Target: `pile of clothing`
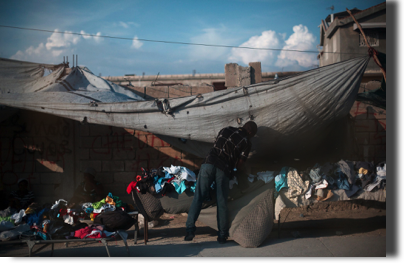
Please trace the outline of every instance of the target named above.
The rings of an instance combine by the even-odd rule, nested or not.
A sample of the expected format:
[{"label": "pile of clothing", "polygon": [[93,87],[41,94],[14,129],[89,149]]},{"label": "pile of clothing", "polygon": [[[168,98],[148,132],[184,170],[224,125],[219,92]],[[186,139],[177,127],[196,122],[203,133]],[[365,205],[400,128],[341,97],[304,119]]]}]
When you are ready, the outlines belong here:
[{"label": "pile of clothing", "polygon": [[304,195],[307,200],[313,196],[319,201],[324,201],[333,196],[332,191],[338,189],[344,190],[348,198],[352,198],[360,189],[369,192],[386,188],[386,162],[382,162],[376,165],[370,162],[366,162],[360,161],[356,162],[340,160],[338,163],[326,163],[323,165],[315,164],[315,166],[299,172],[295,168],[284,166],[279,173],[272,171],[258,172],[257,176],[251,175],[247,178],[251,183],[255,179],[262,180],[266,183],[270,182],[274,177],[275,183],[275,189],[277,193],[284,188],[288,189],[288,197],[291,198]]},{"label": "pile of clothing", "polygon": [[122,201],[121,201],[119,197],[115,196],[110,192],[105,198],[97,202],[93,203],[86,203],[82,204],[82,209],[93,222],[95,218],[95,217],[100,214],[104,212],[111,211],[115,211],[116,209],[120,209],[124,211],[131,210],[132,207],[128,206],[127,204]]},{"label": "pile of clothing", "polygon": [[[85,203],[76,207],[68,207],[68,203],[65,199],[60,199],[53,204],[46,204],[41,206],[36,203],[32,203],[26,210],[17,211],[10,207],[0,212],[0,241],[6,241],[16,239],[22,236],[28,236],[46,240],[50,239],[73,238],[93,238],[108,237],[114,235],[116,230],[120,229],[124,230],[130,228],[135,221],[124,211],[133,209],[116,196],[109,193],[105,199],[95,203]],[[98,215],[102,215],[109,211],[116,212],[115,217],[117,220],[108,219],[108,212],[103,222],[104,217],[100,218],[100,224],[89,225],[85,223],[80,222],[80,219],[88,218],[94,221]],[[106,224],[110,221],[129,222],[126,224],[118,224],[116,228],[114,224],[107,226]],[[128,218],[124,221],[119,219],[121,218]]]},{"label": "pile of clothing", "polygon": [[195,188],[196,176],[194,172],[185,167],[179,166],[175,166],[171,165],[171,167],[161,167],[158,169],[153,169],[149,171],[141,167],[142,174],[136,176],[136,181],[132,181],[127,188],[127,193],[131,195],[131,191],[135,190],[143,194],[149,192],[152,194],[160,194],[163,196],[170,191],[175,191],[179,194],[182,194],[188,188],[191,192],[195,192]]}]

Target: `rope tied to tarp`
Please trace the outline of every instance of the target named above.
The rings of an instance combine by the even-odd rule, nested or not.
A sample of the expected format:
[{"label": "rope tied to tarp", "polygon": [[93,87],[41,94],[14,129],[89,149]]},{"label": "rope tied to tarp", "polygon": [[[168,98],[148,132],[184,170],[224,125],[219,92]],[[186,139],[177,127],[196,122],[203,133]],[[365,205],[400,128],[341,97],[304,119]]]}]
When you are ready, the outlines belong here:
[{"label": "rope tied to tarp", "polygon": [[346,8],[347,11],[352,18],[355,22],[361,33],[362,34],[366,44],[368,48],[368,52],[369,56],[372,56],[375,62],[380,68],[383,74],[385,82],[386,82],[386,70],[384,69],[377,56],[378,52],[372,47],[370,45],[367,40],[366,36],[361,26],[358,22],[354,16],[348,8]]}]

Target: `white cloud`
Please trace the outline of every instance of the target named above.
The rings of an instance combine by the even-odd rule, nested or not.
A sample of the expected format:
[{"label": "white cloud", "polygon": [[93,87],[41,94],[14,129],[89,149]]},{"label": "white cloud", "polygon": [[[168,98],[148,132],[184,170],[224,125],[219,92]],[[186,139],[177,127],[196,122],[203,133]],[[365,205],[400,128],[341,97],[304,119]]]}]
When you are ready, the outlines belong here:
[{"label": "white cloud", "polygon": [[[315,42],[316,38],[313,34],[308,32],[308,28],[301,24],[293,27],[294,33],[285,41],[285,45],[282,49],[293,50],[302,50],[306,51],[315,50]],[[316,54],[312,53],[299,52],[287,51],[282,51],[278,56],[275,65],[279,67],[295,67],[299,66],[308,68],[313,66],[318,63],[317,61]]]},{"label": "white cloud", "polygon": [[140,48],[143,44],[143,42],[139,41],[137,36],[135,36],[132,41],[132,43],[131,48],[136,49],[140,49]]},{"label": "white cloud", "polygon": [[120,20],[119,25],[125,28],[129,28],[129,25],[122,21],[121,22]]},{"label": "white cloud", "polygon": [[[242,62],[246,64],[253,62],[261,62],[265,64],[272,64],[274,59],[274,52],[267,50],[259,50],[236,48],[231,49],[231,54],[228,59],[234,62]],[[273,49],[274,48],[278,48],[279,44],[278,38],[275,32],[271,30],[263,31],[260,36],[253,36],[247,41],[240,45],[239,47],[267,48]]]},{"label": "white cloud", "polygon": [[129,26],[139,27],[139,24],[138,24],[134,22],[126,22],[120,21],[119,20],[118,25],[126,29],[129,28],[131,27]]},{"label": "white cloud", "polygon": [[[191,38],[191,42],[200,44],[223,45],[230,45],[232,40],[230,38],[230,34],[224,26],[217,28],[208,28],[201,30],[204,32],[201,34]],[[189,55],[191,61],[206,60],[220,60],[225,62],[225,60],[228,55],[228,49],[219,47],[210,47],[194,45],[189,47],[190,52]]]},{"label": "white cloud", "polygon": [[33,61],[42,57],[42,53],[43,55],[46,51],[45,45],[42,43],[41,43],[37,46],[39,47],[35,47],[31,46],[24,51],[25,52],[20,51],[20,50],[16,52],[17,53],[10,57],[13,59],[27,61]]},{"label": "white cloud", "polygon": [[103,38],[99,37],[101,36],[101,32],[96,33],[93,37],[92,35],[94,34],[89,34],[82,30],[81,31],[82,37],[85,39],[89,39],[93,38],[95,42],[99,43],[103,41]]},{"label": "white cloud", "polygon": [[[71,34],[71,31],[65,31],[66,34],[59,33],[57,28],[46,40],[46,43],[41,43],[37,46],[31,46],[24,51],[20,50],[15,53],[11,58],[12,59],[22,60],[27,61],[32,61],[42,63],[53,63],[60,62],[60,56],[64,54],[73,54],[75,51],[77,45],[82,41],[89,41],[94,40],[94,42],[99,43],[104,39],[100,37],[102,32],[95,34],[97,36],[83,35]],[[85,31],[81,30],[80,34],[87,34]]]},{"label": "white cloud", "polygon": [[47,40],[46,47],[49,51],[53,48],[67,48],[71,46],[72,44],[75,45],[79,42],[81,36],[77,35],[73,35],[70,31],[65,31],[66,34],[58,33],[58,32],[57,28],[55,31]]}]

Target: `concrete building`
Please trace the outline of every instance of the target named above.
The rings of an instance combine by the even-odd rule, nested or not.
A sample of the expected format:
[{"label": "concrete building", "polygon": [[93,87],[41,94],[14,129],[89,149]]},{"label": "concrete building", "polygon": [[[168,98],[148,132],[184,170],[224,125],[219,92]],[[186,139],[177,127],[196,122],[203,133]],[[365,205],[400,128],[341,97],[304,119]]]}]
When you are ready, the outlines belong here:
[{"label": "concrete building", "polygon": [[[318,56],[320,67],[324,66],[356,57],[368,54],[368,48],[359,29],[354,21],[347,11],[328,15],[325,19],[321,21],[320,28],[320,41],[319,45],[323,48]],[[373,47],[379,52],[386,53],[386,4],[385,2],[378,5],[362,10],[355,8],[350,10],[362,27],[369,43]],[[371,79],[377,77],[383,77],[380,68],[371,60],[365,73],[363,83]]]}]

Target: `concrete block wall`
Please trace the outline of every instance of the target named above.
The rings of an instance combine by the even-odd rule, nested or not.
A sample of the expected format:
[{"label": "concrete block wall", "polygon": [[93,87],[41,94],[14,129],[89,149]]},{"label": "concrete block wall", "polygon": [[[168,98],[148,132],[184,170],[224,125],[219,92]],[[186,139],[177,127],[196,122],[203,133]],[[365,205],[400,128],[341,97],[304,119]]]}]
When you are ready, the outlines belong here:
[{"label": "concrete block wall", "polygon": [[172,86],[158,86],[136,87],[131,87],[129,88],[135,91],[145,99],[158,98],[173,98],[182,97],[212,92],[214,91],[214,87],[209,85],[201,86],[193,86],[177,85]]},{"label": "concrete block wall", "polygon": [[178,166],[184,166],[192,170],[198,169],[202,159],[183,152],[173,147],[153,134],[141,131],[101,125],[89,124],[83,125],[79,124],[80,134],[80,139],[85,142],[79,144],[79,157],[80,165],[76,185],[82,181],[81,172],[88,167],[92,167],[97,170],[98,174],[95,178],[102,182],[106,192],[110,192],[127,202],[131,202],[131,197],[126,193],[126,189],[129,183],[134,180],[135,176],[141,173],[141,167],[148,169],[163,167]]},{"label": "concrete block wall", "polygon": [[76,174],[75,166],[76,160],[75,158],[76,146],[74,138],[75,126],[74,122],[70,120],[50,115],[28,111],[20,110],[13,116],[0,123],[0,177],[5,196],[1,197],[6,199],[11,190],[17,190],[17,181],[23,177],[28,180],[34,193],[40,202],[52,202],[57,197],[67,198],[72,192],[74,185],[73,179]]},{"label": "concrete block wall", "polygon": [[[351,116],[353,117],[356,140],[358,146],[358,159],[366,161],[372,161],[376,164],[382,161],[386,161],[386,110],[361,102],[356,101],[350,111]],[[381,86],[379,81],[370,81],[370,82],[361,84],[359,92],[374,90]]]}]

